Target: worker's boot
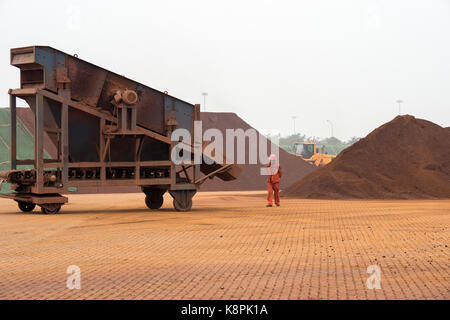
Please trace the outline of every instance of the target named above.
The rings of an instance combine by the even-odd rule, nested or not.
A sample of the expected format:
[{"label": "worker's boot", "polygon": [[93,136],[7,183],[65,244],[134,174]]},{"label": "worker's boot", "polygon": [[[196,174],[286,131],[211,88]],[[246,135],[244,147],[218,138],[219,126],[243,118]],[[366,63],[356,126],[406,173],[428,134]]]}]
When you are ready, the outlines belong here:
[{"label": "worker's boot", "polygon": [[266,207],[272,207],[272,204],[267,204]]}]

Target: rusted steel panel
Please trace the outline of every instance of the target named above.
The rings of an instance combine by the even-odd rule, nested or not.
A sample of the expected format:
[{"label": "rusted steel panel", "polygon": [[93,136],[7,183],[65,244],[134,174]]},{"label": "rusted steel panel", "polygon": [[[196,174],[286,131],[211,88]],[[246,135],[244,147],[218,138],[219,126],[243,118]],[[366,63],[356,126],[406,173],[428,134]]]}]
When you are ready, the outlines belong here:
[{"label": "rusted steel panel", "polygon": [[68,132],[69,138],[69,151],[70,161],[76,162],[87,161],[99,161],[100,158],[99,153],[99,144],[100,124],[98,118],[73,108],[70,108],[68,117],[69,119],[69,128]]},{"label": "rusted steel panel", "polygon": [[[139,100],[136,105],[137,117],[137,123],[145,128],[150,129],[162,134],[165,134],[165,121],[164,98],[164,94],[155,90],[151,89],[139,84],[136,89],[139,96]],[[149,113],[148,110],[153,110]]]},{"label": "rusted steel panel", "polygon": [[30,64],[35,62],[35,55],[34,48],[36,47],[22,47],[24,48],[19,48],[11,49],[10,53],[11,57],[10,64],[16,66],[23,64]]},{"label": "rusted steel panel", "polygon": [[35,47],[35,58],[36,62],[43,67],[43,83],[45,88],[51,91],[57,92],[56,77],[56,72],[57,64],[56,66],[57,57],[57,53],[53,49],[46,47]]},{"label": "rusted steel panel", "polygon": [[72,99],[79,101],[92,106],[97,106],[108,71],[100,68],[95,68],[90,64],[71,56],[66,56],[66,64],[68,72],[68,76],[71,82],[71,95]]},{"label": "rusted steel panel", "polygon": [[194,106],[185,102],[172,97],[165,95],[165,114],[166,122],[172,116],[172,112],[176,113],[175,114],[175,118],[178,124],[178,128],[184,128],[188,130],[193,134],[193,122],[195,115],[195,111]]}]

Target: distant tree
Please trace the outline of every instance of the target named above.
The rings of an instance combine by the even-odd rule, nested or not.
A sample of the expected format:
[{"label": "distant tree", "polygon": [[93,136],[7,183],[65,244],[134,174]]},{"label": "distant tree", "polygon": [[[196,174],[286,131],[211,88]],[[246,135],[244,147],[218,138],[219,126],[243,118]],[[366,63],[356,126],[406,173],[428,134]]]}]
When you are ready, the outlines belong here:
[{"label": "distant tree", "polygon": [[327,145],[341,145],[345,143],[335,137],[329,137],[331,138],[326,138],[322,140],[319,140],[320,143]]},{"label": "distant tree", "polygon": [[349,146],[353,144],[361,139],[362,138],[354,136],[352,137],[345,143]]}]

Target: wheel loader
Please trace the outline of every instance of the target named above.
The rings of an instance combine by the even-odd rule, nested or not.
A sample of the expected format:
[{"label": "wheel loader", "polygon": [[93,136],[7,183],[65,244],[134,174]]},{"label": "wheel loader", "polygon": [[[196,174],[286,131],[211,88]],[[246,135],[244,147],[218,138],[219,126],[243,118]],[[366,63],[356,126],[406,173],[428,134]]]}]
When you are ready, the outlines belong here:
[{"label": "wheel loader", "polygon": [[298,156],[309,163],[314,165],[318,167],[321,167],[331,162],[336,156],[325,153],[325,146],[322,146],[321,153],[317,147],[315,142],[297,142],[294,146],[296,156]]}]

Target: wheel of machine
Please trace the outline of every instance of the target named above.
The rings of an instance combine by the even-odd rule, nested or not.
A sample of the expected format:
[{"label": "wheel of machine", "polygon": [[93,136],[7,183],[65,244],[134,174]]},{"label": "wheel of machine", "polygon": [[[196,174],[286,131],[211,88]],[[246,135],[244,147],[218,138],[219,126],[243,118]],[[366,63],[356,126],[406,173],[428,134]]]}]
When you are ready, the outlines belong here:
[{"label": "wheel of machine", "polygon": [[157,195],[157,196],[146,195],[145,199],[145,203],[149,209],[155,210],[160,208],[162,206],[164,199],[162,195],[161,196]]},{"label": "wheel of machine", "polygon": [[42,205],[41,208],[42,213],[47,214],[55,214],[59,212],[61,208],[61,205],[57,204],[51,204],[47,205]]},{"label": "wheel of machine", "polygon": [[29,202],[22,201],[18,201],[18,206],[21,211],[26,212],[30,212],[35,208],[36,204]]},{"label": "wheel of machine", "polygon": [[182,212],[186,212],[191,210],[192,206],[192,200],[188,200],[185,206],[184,206],[174,199],[173,200],[173,205],[176,211]]}]

